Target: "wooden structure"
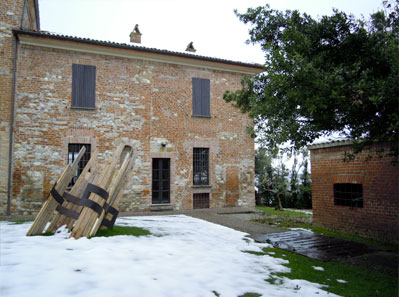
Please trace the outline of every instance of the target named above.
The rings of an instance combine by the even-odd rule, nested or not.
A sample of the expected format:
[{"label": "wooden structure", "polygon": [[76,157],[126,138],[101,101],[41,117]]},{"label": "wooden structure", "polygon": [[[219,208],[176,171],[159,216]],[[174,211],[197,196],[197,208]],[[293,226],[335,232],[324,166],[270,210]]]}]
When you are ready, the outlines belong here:
[{"label": "wooden structure", "polygon": [[[62,174],[50,192],[48,197],[37,216],[33,224],[29,230],[27,236],[42,234],[44,232],[54,232],[60,227],[64,225],[71,231],[71,236],[77,239],[83,236],[87,237],[94,236],[100,227],[102,226],[112,229],[118,214],[117,208],[127,181],[132,173],[132,169],[135,158],[135,152],[131,146],[126,144],[121,144],[117,148],[111,158],[103,166],[97,161],[98,151],[96,150],[83,170],[78,179],[69,192],[66,190],[72,179],[78,167],[79,162],[86,150],[83,146],[73,163],[66,166]],[[47,223],[51,220],[50,224]]]}]

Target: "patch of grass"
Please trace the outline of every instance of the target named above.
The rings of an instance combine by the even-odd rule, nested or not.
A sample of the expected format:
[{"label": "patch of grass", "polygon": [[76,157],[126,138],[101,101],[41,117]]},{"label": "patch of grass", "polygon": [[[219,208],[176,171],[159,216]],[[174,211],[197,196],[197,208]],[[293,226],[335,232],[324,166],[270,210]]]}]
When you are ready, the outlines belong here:
[{"label": "patch of grass", "polygon": [[260,297],[263,295],[256,293],[246,293],[243,295],[238,296],[240,297]]},{"label": "patch of grass", "polygon": [[142,228],[135,227],[119,226],[115,226],[114,225],[113,230],[107,229],[101,230],[101,229],[97,231],[96,235],[93,237],[106,237],[122,235],[137,236],[144,236],[152,234],[147,230]]},{"label": "patch of grass", "polygon": [[18,224],[22,224],[30,222],[33,222],[30,220],[15,220],[17,221],[13,221],[9,222],[9,224],[13,224],[14,225]]},{"label": "patch of grass", "polygon": [[[286,259],[290,262],[284,265],[292,269],[290,273],[274,273],[267,281],[272,284],[279,284],[279,277],[286,277],[292,279],[303,279],[312,282],[327,285],[323,290],[343,296],[369,297],[370,296],[385,296],[389,297],[398,295],[398,279],[372,270],[350,266],[342,263],[334,262],[325,262],[313,259],[283,250],[275,248],[265,248],[263,255],[267,255],[278,258]],[[315,270],[312,266],[324,267],[324,271]],[[346,280],[346,283],[341,283],[336,280]],[[274,251],[274,254],[269,253]]]},{"label": "patch of grass", "polygon": [[298,212],[289,210],[277,210],[271,207],[268,207],[256,206],[256,209],[263,211],[267,214],[274,216],[285,217],[289,216],[290,217],[296,217],[311,218],[312,216],[313,215],[302,212]]},{"label": "patch of grass", "polygon": [[37,235],[38,236],[52,236],[56,233],[52,232],[47,231],[47,232]]}]

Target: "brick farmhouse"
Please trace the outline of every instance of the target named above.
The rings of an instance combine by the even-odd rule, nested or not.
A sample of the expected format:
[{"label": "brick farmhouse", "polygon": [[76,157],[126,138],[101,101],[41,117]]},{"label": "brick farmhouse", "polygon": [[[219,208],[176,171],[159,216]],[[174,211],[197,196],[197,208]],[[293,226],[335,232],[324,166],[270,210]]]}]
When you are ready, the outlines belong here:
[{"label": "brick farmhouse", "polygon": [[311,156],[313,224],[334,230],[374,238],[378,240],[393,242],[399,242],[399,165],[394,165],[392,161],[397,161],[397,158],[387,156],[381,157],[376,153],[382,149],[389,150],[388,146],[378,145],[367,148],[357,155],[354,160],[344,162],[344,154],[351,151],[351,141],[337,141],[329,143],[316,144],[309,147]]},{"label": "brick farmhouse", "polygon": [[174,52],[143,47],[139,43],[141,34],[136,27],[131,37],[132,44],[123,44],[52,34],[40,30],[39,12],[37,0],[3,0],[0,5],[0,121],[0,213],[5,214],[32,214],[38,211],[52,186],[67,163],[72,161],[82,146],[87,148],[86,162],[95,149],[99,150],[100,159],[106,159],[119,143],[126,142],[132,144],[139,151],[132,177],[128,182],[120,207],[122,211],[150,210],[156,206],[182,210],[206,207],[255,206],[254,181],[254,141],[245,131],[254,122],[222,98],[226,90],[234,91],[240,88],[240,79],[245,75],[253,75],[262,72],[262,66],[258,65],[200,56],[192,53],[193,46],[188,47],[189,52]]}]

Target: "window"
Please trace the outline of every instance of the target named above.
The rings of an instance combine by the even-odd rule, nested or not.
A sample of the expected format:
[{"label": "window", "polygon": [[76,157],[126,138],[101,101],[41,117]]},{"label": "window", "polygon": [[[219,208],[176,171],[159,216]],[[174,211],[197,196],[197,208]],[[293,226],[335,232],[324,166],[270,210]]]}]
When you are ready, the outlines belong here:
[{"label": "window", "polygon": [[363,193],[362,184],[344,183],[336,183],[338,184],[334,184],[334,205],[338,205],[354,207],[363,207]]},{"label": "window", "polygon": [[82,147],[85,146],[86,150],[78,165],[78,169],[77,170],[68,187],[72,187],[76,182],[81,173],[86,165],[90,159],[91,151],[91,145],[89,144],[68,144],[68,163],[71,165],[78,155]]},{"label": "window", "polygon": [[210,117],[210,79],[192,78],[192,115],[195,116]]},{"label": "window", "polygon": [[193,185],[209,185],[209,149],[207,148],[194,148],[193,151]]},{"label": "window", "polygon": [[194,194],[193,195],[193,209],[209,208],[209,193],[196,193]]},{"label": "window", "polygon": [[73,64],[72,67],[72,107],[76,108],[80,108],[95,109],[95,99],[96,77],[96,66],[85,65]]}]

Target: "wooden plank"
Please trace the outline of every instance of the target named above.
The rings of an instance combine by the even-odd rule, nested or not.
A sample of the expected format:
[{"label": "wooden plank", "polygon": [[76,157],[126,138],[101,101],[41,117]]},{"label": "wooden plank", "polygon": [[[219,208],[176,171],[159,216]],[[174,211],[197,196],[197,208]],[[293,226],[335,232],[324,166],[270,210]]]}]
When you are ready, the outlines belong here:
[{"label": "wooden plank", "polygon": [[[28,231],[27,236],[37,235],[42,233],[52,215],[55,209],[58,204],[55,199],[54,200],[51,194],[50,194],[36,217],[34,222]],[[68,185],[72,179],[78,166],[80,160],[83,156],[86,149],[83,146],[78,155],[72,164],[68,164],[65,168],[61,176],[58,180],[56,184],[55,189],[62,195],[66,189]]]},{"label": "wooden plank", "polygon": [[[79,198],[81,198],[86,187],[88,182],[86,175],[89,173],[90,175],[93,173],[92,169],[97,163],[98,150],[97,148],[84,168],[75,184],[69,193]],[[58,228],[67,223],[70,218],[57,212],[53,217],[52,221],[46,231],[49,232],[55,232]],[[67,208],[76,212],[80,213],[81,207],[74,207],[74,204],[67,201],[63,201],[65,202],[61,205]]]},{"label": "wooden plank", "polygon": [[[122,181],[126,184],[126,177],[129,173],[133,165],[134,160],[136,155],[133,151],[127,153],[123,162],[119,169],[117,174],[114,179],[109,192],[109,197],[107,203],[115,208],[115,198],[117,197],[120,190],[123,186]],[[103,210],[101,214],[98,218],[92,230],[90,230],[90,236],[94,236],[97,232],[101,225],[103,218],[104,220],[105,211]]]},{"label": "wooden plank", "polygon": [[[74,237],[76,240],[82,236],[89,237],[91,229],[92,229],[95,222],[98,217],[97,213],[91,209],[87,207],[83,207],[82,211],[79,218],[76,222],[76,224],[71,233],[71,237]],[[125,145],[121,143],[116,150],[112,158],[108,161],[98,180],[97,185],[107,191],[108,191],[111,183],[112,174],[120,156]],[[88,199],[96,202],[101,206],[103,206],[105,202],[102,198],[97,196],[95,193],[91,193]]]}]

